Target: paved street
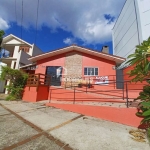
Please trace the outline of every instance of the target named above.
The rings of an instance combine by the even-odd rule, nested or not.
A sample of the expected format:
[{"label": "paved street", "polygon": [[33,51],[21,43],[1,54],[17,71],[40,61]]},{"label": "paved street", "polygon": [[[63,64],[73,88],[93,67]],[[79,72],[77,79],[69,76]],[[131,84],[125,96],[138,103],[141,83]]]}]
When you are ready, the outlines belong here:
[{"label": "paved street", "polygon": [[150,148],[147,142],[138,142],[132,139],[129,133],[130,130],[135,128],[123,125],[116,123],[90,117],[75,113],[53,108],[51,107],[45,107],[44,102],[32,103],[28,103],[20,101],[6,101],[0,100],[0,149],[26,150],[30,149],[39,150],[69,150],[73,149],[78,150],[101,150],[99,149],[108,150],[149,150]]}]

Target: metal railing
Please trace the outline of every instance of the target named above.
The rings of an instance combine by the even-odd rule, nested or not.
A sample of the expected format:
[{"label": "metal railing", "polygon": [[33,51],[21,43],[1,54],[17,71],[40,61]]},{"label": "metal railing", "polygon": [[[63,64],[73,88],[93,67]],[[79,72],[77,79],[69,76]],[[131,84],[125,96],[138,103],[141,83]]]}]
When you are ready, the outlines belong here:
[{"label": "metal railing", "polygon": [[[135,84],[135,85],[140,88],[131,88],[129,87],[133,84],[129,81],[118,81],[116,82],[116,80],[109,80],[109,83],[105,84],[92,84],[89,82],[86,83],[81,86],[79,82],[78,85],[76,85],[72,83],[70,86],[71,87],[54,87],[54,89],[50,89],[49,100],[50,103],[53,98],[52,95],[54,91],[58,94],[63,96],[64,95],[72,93],[73,97],[67,99],[67,98],[63,100],[63,98],[61,99],[58,98],[58,101],[72,101],[73,103],[74,104],[79,101],[93,101],[102,102],[102,100],[106,100],[107,98],[107,102],[114,102],[112,103],[119,102],[116,100],[121,100],[125,103],[127,108],[129,107],[130,102],[137,98],[139,92],[143,90],[142,86],[147,85],[142,83]],[[90,97],[88,98],[78,98],[77,94],[79,93],[84,93],[89,94]],[[116,86],[114,88],[114,84],[115,86],[117,82],[123,85],[123,88],[121,89],[117,89]],[[66,89],[66,91],[63,90],[61,93],[61,89]],[[97,86],[97,89],[93,87]],[[105,85],[105,89],[104,87]],[[92,100],[93,99],[95,100]],[[121,101],[120,102],[121,104]]]}]

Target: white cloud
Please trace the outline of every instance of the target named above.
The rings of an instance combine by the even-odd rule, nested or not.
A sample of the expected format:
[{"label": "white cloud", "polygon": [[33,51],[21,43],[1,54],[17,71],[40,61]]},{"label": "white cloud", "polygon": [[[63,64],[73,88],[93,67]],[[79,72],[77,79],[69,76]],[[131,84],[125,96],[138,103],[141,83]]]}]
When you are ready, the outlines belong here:
[{"label": "white cloud", "polygon": [[[87,43],[93,43],[93,44],[106,42],[111,40],[111,30],[115,22],[108,24],[109,20],[104,19],[104,14],[110,14],[116,18],[120,12],[122,7],[125,0],[104,0],[106,1],[100,0],[56,0],[39,0],[39,7],[38,26],[39,30],[42,26],[48,26],[53,32],[59,28],[63,29],[63,30],[71,32],[74,38],[78,38]],[[15,11],[15,1],[6,0],[2,0],[0,7],[0,17],[5,18],[5,22],[7,19],[7,26],[10,21],[17,22],[18,25],[22,25],[21,24],[22,5],[21,0],[16,0],[16,14]],[[34,0],[31,5],[31,0],[23,0],[23,26],[28,29],[30,26],[35,27],[36,22],[37,8],[37,4],[38,0]]]},{"label": "white cloud", "polygon": [[67,38],[63,40],[64,43],[68,45],[69,45],[73,44],[75,40],[72,38]]},{"label": "white cloud", "polygon": [[9,28],[9,26],[5,20],[3,20],[0,16],[0,30],[5,30]]}]

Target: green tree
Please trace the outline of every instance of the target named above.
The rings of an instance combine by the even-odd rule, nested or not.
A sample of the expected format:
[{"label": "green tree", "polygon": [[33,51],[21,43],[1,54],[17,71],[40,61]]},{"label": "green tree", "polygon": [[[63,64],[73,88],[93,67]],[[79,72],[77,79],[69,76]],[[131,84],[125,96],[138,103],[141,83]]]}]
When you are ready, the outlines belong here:
[{"label": "green tree", "polygon": [[146,79],[150,78],[150,60],[149,62],[150,58],[150,39],[149,37],[147,41],[143,41],[143,43],[141,43],[141,45],[136,46],[136,48],[135,53],[128,56],[129,60],[130,59],[127,63],[129,63],[129,65],[133,65],[134,67],[134,69],[129,72],[130,76],[130,77],[134,77],[132,81],[135,82],[141,81],[141,82]]},{"label": "green tree", "polygon": [[3,40],[3,35],[4,37],[5,33],[3,30],[0,30],[0,51],[1,49],[1,44]]},{"label": "green tree", "polygon": [[6,99],[8,100],[12,100],[21,99],[22,97],[23,90],[25,85],[26,85],[26,83],[28,76],[27,74],[19,70],[12,69],[9,67],[2,67],[1,79],[4,80],[9,80],[10,82],[11,83],[7,86],[6,87],[9,93],[9,95]]},{"label": "green tree", "polygon": [[133,69],[129,72],[129,76],[133,78],[132,81],[133,82],[141,82],[146,81],[147,83],[147,85],[143,87],[143,91],[139,93],[139,96],[134,100],[141,100],[141,102],[139,104],[137,110],[139,111],[135,114],[139,117],[142,117],[141,125],[143,125],[149,132],[149,136],[150,134],[150,38],[149,36],[148,40],[142,42],[141,45],[136,46],[136,48],[135,53],[128,56],[129,61],[127,62],[128,64],[133,66]]}]

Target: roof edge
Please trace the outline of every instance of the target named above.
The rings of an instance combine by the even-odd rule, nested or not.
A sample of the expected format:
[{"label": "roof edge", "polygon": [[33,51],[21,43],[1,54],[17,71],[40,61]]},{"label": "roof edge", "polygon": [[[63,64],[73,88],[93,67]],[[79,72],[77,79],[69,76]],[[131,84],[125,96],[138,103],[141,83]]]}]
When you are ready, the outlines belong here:
[{"label": "roof edge", "polygon": [[15,38],[20,41],[23,42],[32,47],[33,44],[31,44],[20,38],[12,34],[9,34],[9,35],[3,38],[3,40],[4,40],[9,37],[11,37]]}]

